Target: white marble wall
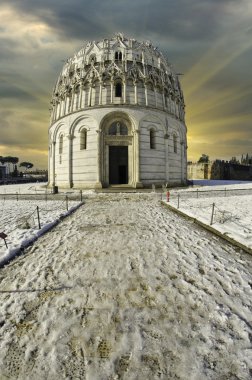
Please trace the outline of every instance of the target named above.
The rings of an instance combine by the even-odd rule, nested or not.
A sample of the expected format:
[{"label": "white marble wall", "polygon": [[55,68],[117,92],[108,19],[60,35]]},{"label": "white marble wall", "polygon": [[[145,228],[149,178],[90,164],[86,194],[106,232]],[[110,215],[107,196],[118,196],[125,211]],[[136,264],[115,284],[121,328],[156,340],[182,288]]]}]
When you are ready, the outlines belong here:
[{"label": "white marble wall", "polygon": [[[133,182],[139,176],[140,183],[144,186],[149,186],[152,184],[164,184],[162,183],[177,184],[184,183],[186,179],[186,127],[182,122],[172,117],[167,116],[167,112],[151,111],[137,107],[133,108],[125,107],[96,108],[85,111],[75,112],[54,123],[50,128],[49,179],[50,185],[56,184],[63,187],[88,188],[97,186],[102,164],[99,158],[99,150],[105,149],[105,146],[99,146],[98,132],[102,127],[102,121],[105,116],[114,112],[127,114],[132,123],[132,127],[133,145],[129,147],[130,157],[129,167],[132,173],[130,185],[134,186]],[[87,131],[87,145],[86,149],[80,149],[80,129],[84,127]],[[150,149],[150,129],[155,130],[155,149]],[[59,136],[63,134],[63,151],[61,155],[59,153]],[[177,152],[174,152],[174,145],[173,136],[175,133],[177,137]],[[104,156],[101,150],[100,157]]]}]

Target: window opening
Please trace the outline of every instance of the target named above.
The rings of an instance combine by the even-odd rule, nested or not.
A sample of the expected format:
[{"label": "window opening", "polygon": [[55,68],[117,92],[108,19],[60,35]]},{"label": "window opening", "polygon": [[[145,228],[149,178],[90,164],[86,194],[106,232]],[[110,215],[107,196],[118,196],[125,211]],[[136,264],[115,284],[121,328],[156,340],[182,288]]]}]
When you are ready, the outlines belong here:
[{"label": "window opening", "polygon": [[173,135],[173,141],[174,149],[174,153],[177,153],[177,136],[175,135]]},{"label": "window opening", "polygon": [[89,59],[89,63],[96,63],[96,58],[95,54],[94,54],[90,56]]},{"label": "window opening", "polygon": [[152,128],[150,131],[150,149],[154,149],[156,148],[155,144],[156,146],[155,141],[155,132]]},{"label": "window opening", "polygon": [[122,52],[115,52],[115,60],[123,61],[122,60]]},{"label": "window opening", "polygon": [[121,97],[122,95],[122,84],[120,83],[116,83],[115,88],[115,97]]},{"label": "window opening", "polygon": [[87,149],[87,132],[84,128],[84,130],[81,130],[80,135],[80,150],[84,150]]},{"label": "window opening", "polygon": [[128,130],[127,126],[119,122],[114,122],[109,128],[108,134],[111,135],[128,135]]}]

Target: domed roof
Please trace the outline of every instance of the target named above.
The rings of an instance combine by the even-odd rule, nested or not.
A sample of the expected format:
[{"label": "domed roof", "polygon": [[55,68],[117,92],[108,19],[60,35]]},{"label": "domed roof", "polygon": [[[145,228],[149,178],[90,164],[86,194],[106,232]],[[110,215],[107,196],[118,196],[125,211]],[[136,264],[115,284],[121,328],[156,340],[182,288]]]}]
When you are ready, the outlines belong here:
[{"label": "domed roof", "polygon": [[[168,62],[162,53],[155,47],[154,47],[150,41],[139,42],[134,39],[126,38],[123,34],[119,33],[110,39],[105,39],[98,41],[86,42],[84,46],[73,57],[68,59],[62,70],[63,75],[74,69],[81,69],[83,65],[87,65],[92,62],[104,62],[112,60],[118,61],[124,58],[125,59],[130,61],[143,62],[148,65],[158,68],[163,68],[166,72],[172,73],[171,65]],[[118,52],[117,56],[113,53]]]},{"label": "domed roof", "polygon": [[71,58],[66,61],[56,83],[53,93],[52,104],[54,105],[69,96],[74,92],[78,92],[80,88],[86,88],[90,87],[95,88],[99,84],[103,88],[113,82],[116,86],[116,81],[120,80],[124,83],[135,85],[148,86],[149,91],[155,93],[163,94],[165,101],[170,98],[184,109],[184,100],[177,74],[174,71],[164,55],[148,41],[140,42],[132,38],[127,38],[121,33],[117,33],[111,38],[98,41],[86,42],[82,48]]}]

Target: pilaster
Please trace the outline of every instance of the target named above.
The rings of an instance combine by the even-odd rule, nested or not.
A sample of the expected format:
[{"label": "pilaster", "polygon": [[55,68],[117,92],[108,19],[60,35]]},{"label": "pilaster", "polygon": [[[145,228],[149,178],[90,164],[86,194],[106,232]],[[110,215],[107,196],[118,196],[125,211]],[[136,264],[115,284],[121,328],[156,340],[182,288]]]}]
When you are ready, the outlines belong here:
[{"label": "pilaster", "polygon": [[69,170],[68,171],[68,184],[71,189],[73,186],[73,177],[72,173],[73,161],[73,149],[72,151],[73,143],[73,139],[74,137],[72,135],[68,135],[67,137],[69,141],[69,149],[68,166]]}]

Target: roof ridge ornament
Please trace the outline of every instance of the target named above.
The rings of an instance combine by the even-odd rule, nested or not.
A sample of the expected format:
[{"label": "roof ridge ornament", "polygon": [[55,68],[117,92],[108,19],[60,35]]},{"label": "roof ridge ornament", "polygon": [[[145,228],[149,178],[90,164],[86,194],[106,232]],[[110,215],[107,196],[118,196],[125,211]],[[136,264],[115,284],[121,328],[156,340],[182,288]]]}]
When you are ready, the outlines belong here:
[{"label": "roof ridge ornament", "polygon": [[121,41],[125,40],[124,34],[120,32],[116,32],[118,33],[115,33],[115,36],[118,42]]}]

